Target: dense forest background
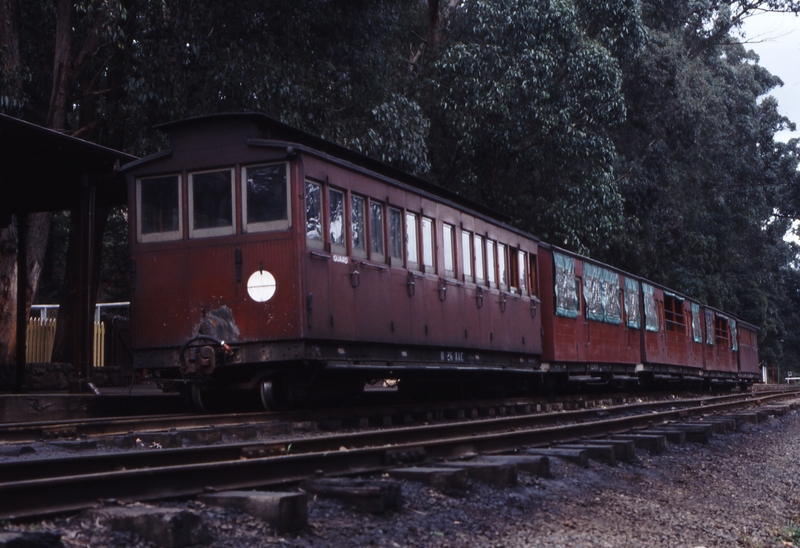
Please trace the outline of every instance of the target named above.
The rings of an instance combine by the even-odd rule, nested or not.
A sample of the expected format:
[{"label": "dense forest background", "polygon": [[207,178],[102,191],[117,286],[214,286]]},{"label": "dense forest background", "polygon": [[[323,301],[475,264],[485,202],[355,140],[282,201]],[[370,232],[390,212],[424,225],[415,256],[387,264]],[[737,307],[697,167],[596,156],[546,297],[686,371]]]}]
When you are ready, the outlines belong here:
[{"label": "dense forest background", "polygon": [[[797,245],[783,240],[794,219],[800,218],[799,142],[775,142],[776,131],[791,126],[768,93],[781,81],[763,69],[736,31],[742,20],[763,10],[800,11],[799,0],[499,0],[240,0],[232,3],[201,0],[0,0],[0,111],[140,156],[164,146],[155,124],[194,115],[245,110],[258,111],[421,176],[505,212],[516,225],[548,241],[624,268],[731,312],[760,327],[760,359],[800,372],[800,276]],[[51,238],[39,241],[39,301],[57,301],[63,284],[70,221],[67,213],[42,217]],[[126,298],[125,211],[114,211],[108,219],[100,299]],[[0,289],[14,286],[2,260],[13,256],[14,229],[0,232]]]}]

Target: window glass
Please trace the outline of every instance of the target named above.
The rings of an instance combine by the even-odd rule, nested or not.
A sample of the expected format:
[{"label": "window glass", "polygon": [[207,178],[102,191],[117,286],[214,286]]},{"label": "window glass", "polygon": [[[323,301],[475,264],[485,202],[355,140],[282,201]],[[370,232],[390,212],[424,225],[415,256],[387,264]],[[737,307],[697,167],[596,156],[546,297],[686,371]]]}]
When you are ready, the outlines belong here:
[{"label": "window glass", "polygon": [[528,289],[527,287],[528,279],[526,255],[524,251],[519,251],[518,254],[519,276],[519,284],[520,294],[527,294]]},{"label": "window glass", "polygon": [[322,244],[323,240],[322,197],[322,188],[321,184],[310,181],[306,181],[306,234],[308,242],[315,242]]},{"label": "window glass", "polygon": [[507,269],[506,248],[505,244],[498,244],[498,275],[501,289],[508,290],[508,273]]},{"label": "window glass", "polygon": [[472,237],[471,233],[462,230],[462,241],[463,263],[464,281],[472,281],[472,252],[471,247],[472,241]]},{"label": "window glass", "polygon": [[352,246],[354,254],[364,257],[366,256],[365,212],[365,199],[359,196],[352,195],[351,200],[351,228]]},{"label": "window glass", "polygon": [[143,179],[139,181],[139,223],[140,241],[155,241],[169,239],[177,239],[181,237],[180,179],[178,175]]},{"label": "window glass", "polygon": [[493,288],[497,287],[496,279],[495,266],[495,242],[491,240],[486,240],[487,277],[489,286]]},{"label": "window glass", "polygon": [[532,295],[538,295],[537,270],[537,256],[532,254],[531,253],[529,263],[530,268],[529,271],[529,290]]},{"label": "window glass", "polygon": [[344,193],[338,190],[330,189],[329,196],[329,231],[332,250],[344,254],[346,245],[345,240],[344,205]]},{"label": "window glass", "polygon": [[247,231],[274,230],[287,229],[290,225],[288,190],[287,163],[253,166],[244,168],[243,184],[245,188],[243,195],[244,222]]},{"label": "window glass", "polygon": [[454,236],[455,226],[445,223],[443,226],[443,238],[442,245],[444,257],[444,267],[446,276],[455,277],[455,269],[454,265],[455,261],[454,254]]},{"label": "window glass", "polygon": [[426,271],[432,272],[435,270],[434,263],[434,243],[433,220],[424,216],[422,220],[423,260]]},{"label": "window glass", "polygon": [[518,255],[519,252],[513,248],[508,248],[508,282],[512,292],[516,293],[518,289],[520,278],[519,274]]},{"label": "window glass", "polygon": [[378,260],[383,260],[384,252],[384,236],[383,213],[383,205],[377,202],[370,201],[370,242],[373,259]]},{"label": "window glass", "polygon": [[393,208],[389,208],[389,234],[390,254],[393,266],[402,266],[402,213],[400,210]]},{"label": "window glass", "polygon": [[418,231],[417,216],[416,214],[406,212],[406,241],[407,255],[409,268],[418,268],[419,258]]},{"label": "window glass", "polygon": [[475,267],[475,272],[476,282],[484,283],[485,279],[484,270],[484,260],[483,237],[475,234],[474,241]]},{"label": "window glass", "polygon": [[210,236],[234,233],[233,218],[233,194],[231,170],[189,174],[190,208],[190,236]]}]

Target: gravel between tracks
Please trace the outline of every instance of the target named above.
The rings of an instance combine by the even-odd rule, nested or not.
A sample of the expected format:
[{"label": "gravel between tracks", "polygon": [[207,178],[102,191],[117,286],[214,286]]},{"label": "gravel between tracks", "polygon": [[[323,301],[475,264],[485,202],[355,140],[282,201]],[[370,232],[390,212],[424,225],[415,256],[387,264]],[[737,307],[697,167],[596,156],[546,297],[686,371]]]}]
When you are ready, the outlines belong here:
[{"label": "gravel between tracks", "polygon": [[[214,547],[298,546],[332,547],[369,546],[395,547],[416,546],[561,547],[756,547],[793,546],[786,537],[788,523],[800,516],[800,411],[756,425],[743,424],[738,432],[715,436],[709,445],[668,445],[667,453],[655,457],[637,449],[637,460],[611,467],[593,461],[589,470],[553,460],[554,479],[538,479],[522,473],[517,487],[501,489],[473,483],[465,495],[450,497],[416,484],[403,482],[404,508],[380,516],[360,513],[331,500],[309,500],[310,529],[296,534],[278,535],[262,522],[239,512],[208,507],[194,501],[162,505],[188,507],[202,513],[211,531]],[[129,533],[113,533],[78,515],[26,525],[14,524],[7,528],[61,532],[64,546],[153,546]]]}]

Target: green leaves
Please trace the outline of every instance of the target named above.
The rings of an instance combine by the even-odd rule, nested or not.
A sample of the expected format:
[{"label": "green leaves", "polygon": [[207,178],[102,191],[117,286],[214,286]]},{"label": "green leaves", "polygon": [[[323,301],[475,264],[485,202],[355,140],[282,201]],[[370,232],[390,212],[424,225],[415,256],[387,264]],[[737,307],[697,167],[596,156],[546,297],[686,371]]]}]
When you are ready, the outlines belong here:
[{"label": "green leaves", "polygon": [[607,238],[622,209],[613,177],[614,146],[606,131],[624,120],[625,109],[618,61],[613,51],[587,34],[586,19],[611,21],[615,18],[629,33],[640,27],[636,8],[624,12],[617,4],[537,1],[476,1],[466,2],[453,16],[452,31],[435,66],[435,132],[442,141],[438,146],[434,172],[442,183],[511,213],[519,225],[574,249],[586,250]]}]

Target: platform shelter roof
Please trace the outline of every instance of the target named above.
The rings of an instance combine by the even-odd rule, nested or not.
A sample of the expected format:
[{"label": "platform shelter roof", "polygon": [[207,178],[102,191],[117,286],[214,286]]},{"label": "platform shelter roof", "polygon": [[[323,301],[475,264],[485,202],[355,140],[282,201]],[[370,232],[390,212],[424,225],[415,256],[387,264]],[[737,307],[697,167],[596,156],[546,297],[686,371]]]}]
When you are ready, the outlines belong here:
[{"label": "platform shelter roof", "polygon": [[81,190],[85,182],[90,180],[96,187],[98,204],[115,205],[124,205],[126,201],[125,183],[114,176],[118,167],[136,159],[136,157],[8,116],[0,114],[0,225],[7,226],[12,214],[76,209],[80,206]]}]

